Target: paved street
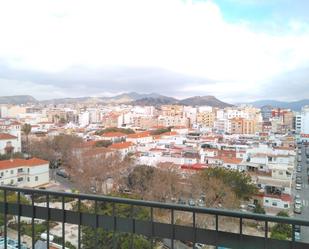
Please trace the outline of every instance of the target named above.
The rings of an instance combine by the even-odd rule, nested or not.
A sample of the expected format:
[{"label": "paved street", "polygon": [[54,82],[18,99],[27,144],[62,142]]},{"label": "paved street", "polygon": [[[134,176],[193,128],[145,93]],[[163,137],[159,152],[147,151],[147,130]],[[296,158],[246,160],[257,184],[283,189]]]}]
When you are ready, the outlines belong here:
[{"label": "paved street", "polygon": [[[302,148],[302,159],[301,163],[302,167],[302,174],[301,172],[302,178],[302,189],[299,191],[295,190],[295,186],[294,185],[293,191],[295,197],[295,194],[299,194],[302,200],[303,205],[302,212],[301,214],[295,214],[295,218],[296,217],[304,219],[309,220],[309,189],[307,171],[307,167],[305,151],[305,147],[303,145]],[[309,227],[301,227],[301,240],[305,242],[309,243]],[[298,176],[301,173],[297,173]]]}]

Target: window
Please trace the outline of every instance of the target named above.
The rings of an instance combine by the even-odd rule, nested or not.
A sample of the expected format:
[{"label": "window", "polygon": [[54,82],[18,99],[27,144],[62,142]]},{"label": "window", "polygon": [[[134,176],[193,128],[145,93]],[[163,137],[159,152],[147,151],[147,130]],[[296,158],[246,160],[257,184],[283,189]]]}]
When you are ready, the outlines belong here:
[{"label": "window", "polygon": [[14,180],[12,179],[10,182],[10,184],[14,184]]},{"label": "window", "polygon": [[27,170],[28,174],[30,172],[30,168],[28,168]]},{"label": "window", "polygon": [[20,168],[16,171],[19,173],[23,172],[23,168]]},{"label": "window", "polygon": [[266,198],[265,203],[269,203],[269,199],[268,201]]},{"label": "window", "polygon": [[277,206],[277,202],[272,202],[272,206]]},{"label": "window", "polygon": [[38,181],[38,176],[35,176],[35,181]]},{"label": "window", "polygon": [[4,176],[4,172],[1,172],[0,176],[3,177]]},{"label": "window", "polygon": [[10,173],[13,174],[14,174],[14,170],[11,170]]},{"label": "window", "polygon": [[27,177],[27,181],[30,182],[30,177]]},{"label": "window", "polygon": [[4,185],[4,183],[5,182],[1,181],[1,185]]},{"label": "window", "polygon": [[289,205],[288,204],[284,204],[284,208],[289,208]]},{"label": "window", "polygon": [[22,182],[23,181],[23,177],[21,177],[17,179],[18,182]]}]

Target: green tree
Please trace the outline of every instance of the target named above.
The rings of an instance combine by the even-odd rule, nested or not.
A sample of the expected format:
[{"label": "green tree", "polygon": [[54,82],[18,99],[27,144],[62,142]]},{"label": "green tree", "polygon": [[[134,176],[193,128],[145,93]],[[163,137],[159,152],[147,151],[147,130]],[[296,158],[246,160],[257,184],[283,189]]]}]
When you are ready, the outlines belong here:
[{"label": "green tree", "polygon": [[127,181],[128,183],[128,187],[138,194],[142,196],[143,197],[145,193],[149,190],[150,185],[150,181],[151,183],[154,176],[155,171],[155,167],[150,167],[146,165],[140,165],[136,167],[135,167],[133,171],[129,174]]},{"label": "green tree", "polygon": [[[278,223],[274,225],[271,230],[271,238],[281,240],[286,240],[289,238],[291,238],[292,232],[292,226],[288,224],[282,223]],[[289,215],[288,213],[284,211],[280,211],[277,215],[277,216],[282,217],[289,217]]]},{"label": "green tree", "polygon": [[16,152],[14,153],[10,154],[12,155],[8,154],[4,154],[0,155],[0,161],[3,160],[8,160],[12,158],[24,158],[24,154],[20,152]]},{"label": "green tree", "polygon": [[[82,240],[83,248],[87,249],[100,248],[104,249],[115,248],[132,248],[131,245],[133,245],[133,248],[140,249],[146,249],[151,248],[150,242],[142,236],[136,235],[131,236],[131,234],[125,233],[115,233],[113,238],[113,232],[107,231],[101,228],[95,229],[90,227],[82,226]],[[130,205],[122,204],[116,204],[116,208],[117,216],[125,218],[133,217],[138,220],[149,220],[150,215],[149,213],[149,209],[142,207],[135,206],[133,209]],[[112,203],[100,202],[97,205],[97,210],[98,214],[112,216],[113,212],[113,207]],[[87,206],[82,204],[80,209],[84,212],[94,212],[94,206]],[[116,194],[116,196],[121,197],[127,197],[127,195],[123,195]],[[77,205],[72,208],[76,209]],[[134,198],[134,196],[130,196],[130,198]]]},{"label": "green tree", "polygon": [[251,177],[245,173],[234,170],[229,170],[222,168],[210,168],[203,170],[200,174],[200,176],[206,181],[212,178],[215,178],[220,180],[233,190],[237,197],[237,198],[246,200],[250,199],[253,195],[257,193],[257,189],[255,185],[251,182]]},{"label": "green tree", "polygon": [[253,211],[254,213],[265,214],[266,213],[264,208],[259,204],[261,203],[257,203],[255,206],[254,210]]},{"label": "green tree", "polygon": [[151,131],[151,135],[160,135],[164,133],[169,132],[171,131],[172,127],[168,127],[166,128],[161,128]]},{"label": "green tree", "polygon": [[120,132],[126,134],[133,134],[135,133],[134,130],[133,130],[129,128],[124,128],[110,127],[112,128],[108,128],[101,130],[95,132],[96,135],[101,135],[105,133],[114,132]]},{"label": "green tree", "polygon": [[111,145],[113,143],[109,140],[103,140],[99,141],[95,143],[95,147],[107,147]]}]

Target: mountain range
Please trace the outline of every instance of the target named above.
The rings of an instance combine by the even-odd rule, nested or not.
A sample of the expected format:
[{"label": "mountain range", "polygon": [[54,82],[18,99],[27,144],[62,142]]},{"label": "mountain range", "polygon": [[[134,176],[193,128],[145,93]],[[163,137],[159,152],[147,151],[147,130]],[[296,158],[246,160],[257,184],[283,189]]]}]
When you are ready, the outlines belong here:
[{"label": "mountain range", "polygon": [[[29,95],[7,96],[0,97],[0,104],[25,104],[30,103],[53,104],[58,105],[56,104],[84,103],[117,104],[147,105],[159,106],[166,104],[177,104],[181,105],[202,106],[206,105],[216,107],[222,108],[232,106],[234,106],[230,104],[222,101],[213,96],[196,96],[184,99],[178,99],[162,95],[156,93],[142,94],[134,92],[125,93],[109,97],[91,97],[69,98],[62,98],[39,101],[33,97]],[[302,106],[309,105],[309,99],[303,99],[303,100],[288,102],[273,100],[261,100],[247,103],[259,108],[263,106],[268,105],[274,107],[291,109],[295,111],[300,111]]]},{"label": "mountain range", "polygon": [[272,100],[261,100],[248,103],[256,107],[260,108],[264,106],[270,106],[279,108],[290,109],[294,111],[300,111],[303,106],[308,105],[309,105],[309,99],[303,99],[303,100],[288,102]]},{"label": "mountain range", "polygon": [[180,100],[175,98],[162,95],[155,93],[146,94],[142,94],[134,92],[129,93],[125,93],[110,97],[91,97],[69,98],[64,98],[47,100],[39,101],[30,96],[23,95],[17,96],[10,96],[0,97],[0,104],[25,104],[30,103],[53,104],[59,104],[88,103],[111,104],[121,104],[144,105],[148,105],[159,106],[165,104],[175,104],[184,105],[201,106],[205,105],[222,108],[227,107],[232,105],[219,100],[213,96],[197,96],[184,99]]},{"label": "mountain range", "polygon": [[38,101],[33,97],[29,95],[18,95],[16,96],[0,96],[0,104],[20,104],[33,103],[37,103]]}]

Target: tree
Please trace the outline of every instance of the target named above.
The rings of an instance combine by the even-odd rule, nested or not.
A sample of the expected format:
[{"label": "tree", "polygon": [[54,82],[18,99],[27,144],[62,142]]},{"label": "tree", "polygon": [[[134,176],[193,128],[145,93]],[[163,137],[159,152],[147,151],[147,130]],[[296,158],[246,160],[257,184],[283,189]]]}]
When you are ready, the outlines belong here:
[{"label": "tree", "polygon": [[31,141],[29,153],[33,156],[38,157],[50,161],[57,161],[60,159],[64,167],[68,166],[71,162],[71,161],[74,156],[74,150],[78,145],[82,144],[83,140],[79,137],[71,135],[60,135],[50,139],[49,138],[39,141]]},{"label": "tree", "polygon": [[[82,229],[82,240],[83,248],[87,249],[100,248],[106,249],[113,248],[122,248],[127,249],[131,248],[142,249],[146,249],[151,248],[150,242],[142,236],[136,235],[131,236],[131,234],[123,233],[115,233],[108,231],[101,229],[103,228],[96,229],[89,227],[84,226]],[[138,220],[149,220],[150,215],[148,209],[144,207],[134,206],[133,209],[130,205],[122,204],[116,204],[117,216],[125,218],[133,217]],[[97,202],[97,213],[112,216],[113,214],[113,204],[105,202]],[[82,202],[81,209],[84,212],[94,212],[94,206],[84,205]],[[128,197],[125,195],[119,195],[119,194],[115,196],[122,197]],[[130,198],[135,198],[140,199],[136,196],[130,196]],[[73,209],[77,209],[77,206],[74,206]]]},{"label": "tree", "polygon": [[5,150],[6,156],[7,154],[10,158],[11,156],[12,155],[14,151],[14,147],[12,145],[8,145],[4,148]]},{"label": "tree", "polygon": [[246,200],[250,199],[253,195],[257,193],[257,189],[255,185],[251,182],[251,177],[245,173],[234,170],[230,170],[223,168],[209,168],[204,170],[200,173],[200,177],[205,180],[208,180],[212,178],[220,179],[227,186],[233,190],[237,198]]},{"label": "tree", "polygon": [[132,171],[128,177],[128,186],[132,191],[140,196],[144,199],[151,200],[160,201],[164,202],[169,199],[177,196],[180,194],[181,190],[180,182],[181,180],[180,176],[176,170],[175,165],[168,163],[162,163],[155,167],[143,165],[137,167]]},{"label": "tree", "polygon": [[107,193],[108,187],[108,180],[111,179],[113,183],[113,186],[118,186],[121,180],[127,173],[134,164],[134,160],[132,158],[126,157],[123,158],[118,152],[112,152],[107,149],[105,151],[101,151],[99,154],[89,155],[89,150],[79,156],[73,158],[68,169],[70,173],[72,180],[84,179],[83,181],[79,181],[79,185],[83,191],[94,191],[98,193]]},{"label": "tree", "polygon": [[[288,224],[280,223],[278,223],[274,225],[271,230],[271,238],[281,240],[286,240],[289,238],[291,238],[292,232],[292,226]],[[280,211],[277,215],[277,216],[284,217],[289,217],[289,215],[288,213],[284,211]]]},{"label": "tree", "polygon": [[26,137],[26,150],[24,151],[28,152],[29,146],[29,135],[31,131],[32,127],[31,124],[25,123],[22,127],[22,131],[23,133]]},{"label": "tree", "polygon": [[256,203],[255,207],[253,211],[254,213],[265,214],[266,213],[264,208],[259,204],[261,203]]},{"label": "tree", "polygon": [[167,132],[170,132],[172,127],[169,127],[165,128],[161,128],[151,131],[151,135],[160,135]]},{"label": "tree", "polygon": [[133,134],[135,133],[134,130],[133,130],[129,128],[125,129],[127,128],[123,128],[111,127],[112,128],[108,128],[101,130],[95,132],[96,135],[101,135],[105,133],[112,132],[120,132],[126,134]]},{"label": "tree", "polygon": [[152,178],[154,177],[154,173],[155,169],[156,168],[145,165],[140,165],[134,168],[134,169],[129,175],[127,179],[127,183],[129,188],[137,194],[144,198],[145,194],[150,190],[150,184],[148,183],[152,182]]},{"label": "tree", "polygon": [[113,143],[109,140],[103,140],[96,142],[95,147],[106,147],[106,148],[112,144]]}]

